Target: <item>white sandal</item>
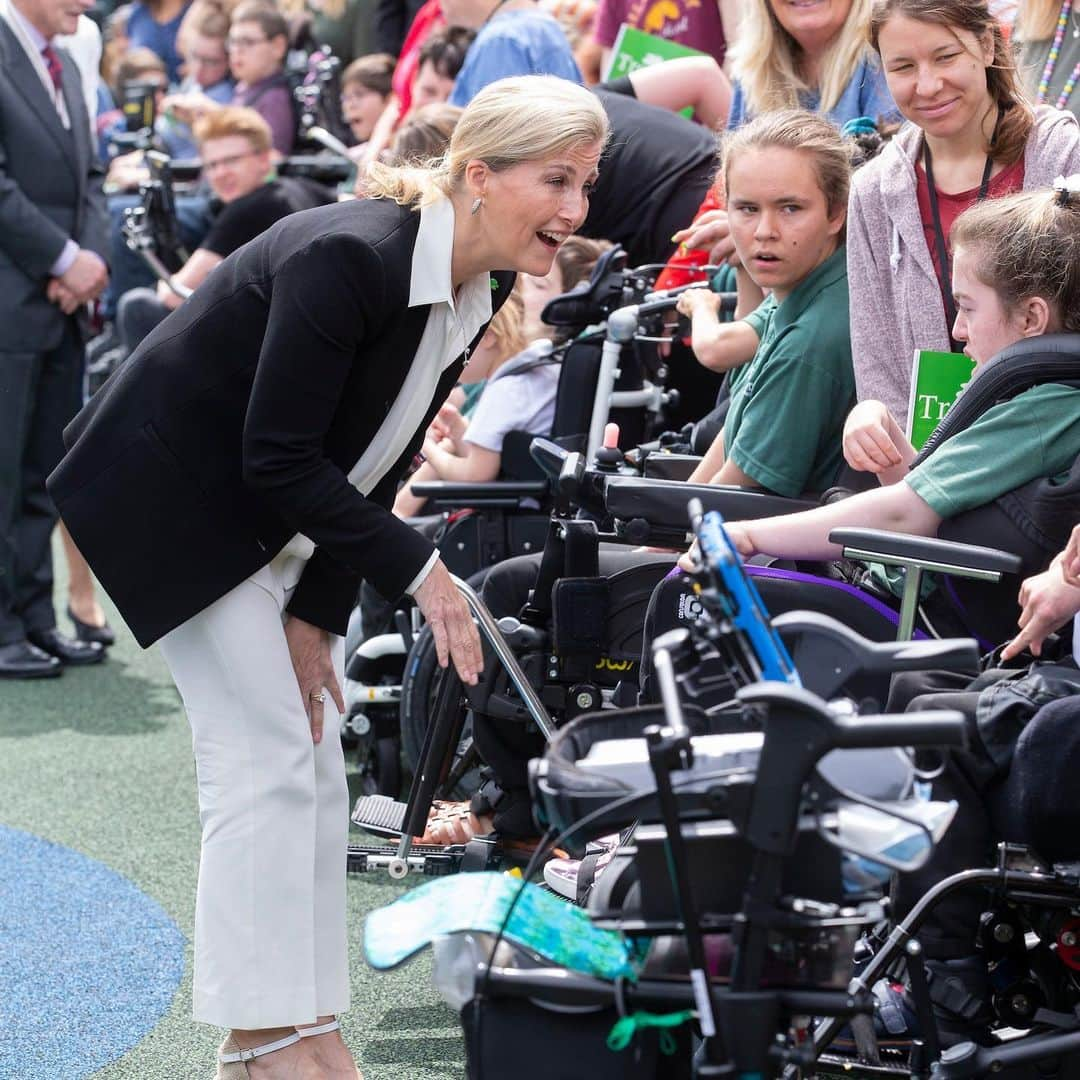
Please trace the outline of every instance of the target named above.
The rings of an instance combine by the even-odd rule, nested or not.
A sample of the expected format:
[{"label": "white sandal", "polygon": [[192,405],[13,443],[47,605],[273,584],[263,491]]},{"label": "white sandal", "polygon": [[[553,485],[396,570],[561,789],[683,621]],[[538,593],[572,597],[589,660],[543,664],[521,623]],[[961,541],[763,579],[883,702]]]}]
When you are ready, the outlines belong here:
[{"label": "white sandal", "polygon": [[250,1080],[246,1062],[274,1052],[295,1044],[300,1041],[301,1035],[295,1032],[276,1041],[254,1048],[240,1048],[231,1032],[224,1042],[218,1052],[218,1070],[216,1080]]},{"label": "white sandal", "polygon": [[297,1029],[297,1035],[301,1038],[306,1038],[316,1036],[334,1031],[340,1029],[340,1021],[336,1018],[324,1024]]}]

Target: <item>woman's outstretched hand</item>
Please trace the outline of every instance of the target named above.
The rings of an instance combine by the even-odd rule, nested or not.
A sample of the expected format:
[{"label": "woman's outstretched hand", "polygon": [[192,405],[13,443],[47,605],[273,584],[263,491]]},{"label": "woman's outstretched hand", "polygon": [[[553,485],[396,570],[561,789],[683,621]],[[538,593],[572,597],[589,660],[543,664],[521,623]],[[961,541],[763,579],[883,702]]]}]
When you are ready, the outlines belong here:
[{"label": "woman's outstretched hand", "polygon": [[340,715],[346,713],[343,696],[334,671],[328,632],[289,614],[286,619],[284,629],[290,655],[304,707],[310,723],[313,743],[321,742],[326,704],[322,697],[327,690]]},{"label": "woman's outstretched hand", "polygon": [[476,685],[483,666],[480,638],[466,601],[455,586],[442,559],[436,561],[432,569],[413,595],[433,633],[439,666],[446,667],[451,659],[462,681],[466,685]]}]

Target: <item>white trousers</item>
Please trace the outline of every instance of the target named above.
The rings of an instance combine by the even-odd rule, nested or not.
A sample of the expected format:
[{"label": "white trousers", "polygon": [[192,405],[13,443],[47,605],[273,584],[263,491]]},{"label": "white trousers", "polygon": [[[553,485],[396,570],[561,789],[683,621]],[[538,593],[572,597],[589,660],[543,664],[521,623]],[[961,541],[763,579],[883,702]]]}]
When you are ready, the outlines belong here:
[{"label": "white trousers", "polygon": [[[285,607],[304,565],[302,559],[280,557],[161,640],[161,651],[182,696],[193,733],[202,837],[195,924],[194,1019],[226,1028],[257,1029],[311,1023],[319,1016],[344,1012],[350,1004],[344,905],[349,804],[338,714],[328,693],[322,742],[315,746],[289,655],[283,625]],[[344,641],[333,638],[333,659],[339,682],[343,679]]]}]

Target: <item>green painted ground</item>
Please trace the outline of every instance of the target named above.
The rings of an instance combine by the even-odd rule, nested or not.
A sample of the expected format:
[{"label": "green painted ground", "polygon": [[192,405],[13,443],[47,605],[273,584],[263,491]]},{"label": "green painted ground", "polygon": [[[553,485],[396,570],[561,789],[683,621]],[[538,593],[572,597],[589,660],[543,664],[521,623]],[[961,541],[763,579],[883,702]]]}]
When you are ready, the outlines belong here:
[{"label": "green painted ground", "polygon": [[[0,681],[0,822],[76,849],[120,872],[164,907],[191,942],[198,853],[198,826],[190,735],[178,696],[156,651],[142,652],[124,629],[106,664],[42,682]],[[342,1019],[345,1036],[369,1080],[462,1080],[465,1071],[456,1015],[443,1005],[431,988],[426,957],[391,974],[375,973],[364,964],[360,949],[363,914],[388,902],[401,891],[380,874],[349,878],[350,954],[353,1010]],[[104,1080],[210,1080],[214,1073],[214,1053],[222,1033],[191,1022],[190,944],[183,983],[158,1027],[123,1057],[93,1075]],[[110,623],[120,628],[118,616],[110,609]]]}]

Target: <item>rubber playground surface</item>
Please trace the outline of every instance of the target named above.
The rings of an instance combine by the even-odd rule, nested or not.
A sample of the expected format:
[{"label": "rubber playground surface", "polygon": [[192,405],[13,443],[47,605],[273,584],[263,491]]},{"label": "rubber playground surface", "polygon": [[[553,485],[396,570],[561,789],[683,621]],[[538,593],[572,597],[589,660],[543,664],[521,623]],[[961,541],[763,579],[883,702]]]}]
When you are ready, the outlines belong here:
[{"label": "rubber playground surface", "polygon": [[[73,1080],[91,1076],[111,1080],[211,1080],[221,1031],[191,1022],[191,949],[199,835],[190,734],[178,696],[158,653],[141,651],[110,607],[109,618],[119,637],[105,664],[46,681],[0,681],[0,1079],[5,1080]],[[402,893],[383,873],[350,876],[348,885],[352,1011],[342,1018],[344,1036],[369,1080],[464,1080],[463,1051],[457,1018],[430,986],[429,953],[389,974],[373,971],[361,957],[363,915]]]}]

